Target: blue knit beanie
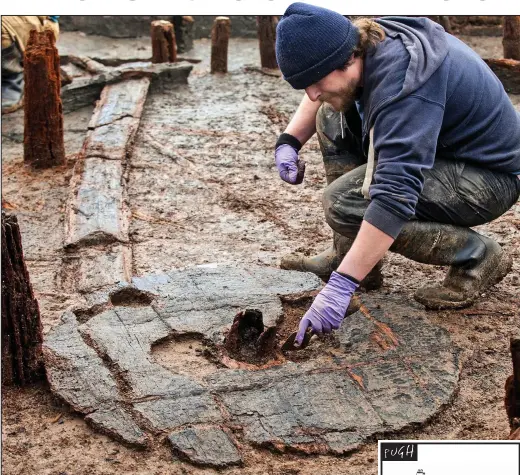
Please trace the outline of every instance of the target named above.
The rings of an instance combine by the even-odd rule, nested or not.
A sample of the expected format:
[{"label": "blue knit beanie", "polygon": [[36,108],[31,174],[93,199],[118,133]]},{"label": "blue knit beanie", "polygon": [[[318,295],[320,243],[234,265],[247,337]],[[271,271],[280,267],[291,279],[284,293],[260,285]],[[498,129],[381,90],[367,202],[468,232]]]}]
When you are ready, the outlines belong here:
[{"label": "blue knit beanie", "polygon": [[294,89],[303,89],[317,82],[330,73],[346,64],[358,42],[359,32],[352,22],[339,13],[320,7],[304,3],[297,2],[290,5],[277,25],[276,42],[276,55],[277,61],[284,78]]}]

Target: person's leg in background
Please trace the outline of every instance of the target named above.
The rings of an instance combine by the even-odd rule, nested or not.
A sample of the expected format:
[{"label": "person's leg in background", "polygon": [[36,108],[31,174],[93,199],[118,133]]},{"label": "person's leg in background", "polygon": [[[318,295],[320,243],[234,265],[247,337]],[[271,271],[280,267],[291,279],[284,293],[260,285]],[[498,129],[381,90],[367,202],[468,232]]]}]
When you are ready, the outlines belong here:
[{"label": "person's leg in background", "polygon": [[2,87],[1,92],[2,96],[2,113],[7,113],[12,112],[23,106],[23,90],[24,86],[23,71],[23,58],[31,30],[41,31],[44,29],[51,29],[54,33],[57,40],[59,33],[59,27],[56,16],[44,17],[46,16],[2,16],[1,38],[2,58]]}]

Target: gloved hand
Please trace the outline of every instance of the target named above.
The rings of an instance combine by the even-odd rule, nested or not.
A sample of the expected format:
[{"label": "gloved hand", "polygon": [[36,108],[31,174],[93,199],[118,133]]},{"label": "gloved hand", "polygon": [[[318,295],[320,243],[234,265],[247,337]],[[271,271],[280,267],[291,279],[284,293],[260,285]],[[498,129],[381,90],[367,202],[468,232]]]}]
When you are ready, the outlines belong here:
[{"label": "gloved hand", "polygon": [[351,298],[359,284],[348,278],[334,271],[331,276],[328,282],[316,297],[313,303],[300,322],[298,333],[295,339],[297,345],[301,344],[308,327],[311,326],[314,333],[329,333],[333,330],[338,329],[346,314]]},{"label": "gloved hand", "polygon": [[288,144],[282,144],[277,147],[275,151],[275,160],[281,179],[290,184],[301,184],[304,177],[305,167],[305,163],[298,158],[298,150]]}]

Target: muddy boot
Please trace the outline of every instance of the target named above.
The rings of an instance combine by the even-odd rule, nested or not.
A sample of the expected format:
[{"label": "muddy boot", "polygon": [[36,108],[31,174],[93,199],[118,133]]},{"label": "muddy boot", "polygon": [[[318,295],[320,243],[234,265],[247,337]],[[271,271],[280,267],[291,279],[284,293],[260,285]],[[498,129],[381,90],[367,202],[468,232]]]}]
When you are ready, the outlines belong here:
[{"label": "muddy boot", "polygon": [[[302,254],[295,253],[284,256],[281,261],[280,268],[288,270],[294,270],[313,273],[326,282],[329,280],[331,273],[337,269],[352,244],[352,240],[334,232],[332,245],[319,254],[308,257]],[[382,264],[380,261],[359,285],[366,290],[373,290],[381,287],[383,281],[383,277],[381,273]]]},{"label": "muddy boot", "polygon": [[302,254],[294,253],[284,256],[281,260],[280,268],[288,270],[295,270],[303,272],[312,272],[326,282],[329,280],[331,273],[337,269],[347,251],[352,243],[350,239],[344,237],[334,232],[332,245],[317,255],[308,257]]},{"label": "muddy boot", "polygon": [[2,75],[1,98],[1,106],[2,114],[13,112],[23,106],[23,90],[24,86],[23,71],[23,55],[15,43],[12,43],[8,48],[2,48]]},{"label": "muddy boot", "polygon": [[436,265],[450,265],[449,270],[442,284],[425,286],[416,291],[414,298],[428,309],[448,309],[463,308],[471,305],[485,289],[501,281],[510,270],[512,266],[512,259],[500,246],[497,242],[468,228],[436,223],[415,221],[407,224],[391,248],[391,250],[419,262]]}]

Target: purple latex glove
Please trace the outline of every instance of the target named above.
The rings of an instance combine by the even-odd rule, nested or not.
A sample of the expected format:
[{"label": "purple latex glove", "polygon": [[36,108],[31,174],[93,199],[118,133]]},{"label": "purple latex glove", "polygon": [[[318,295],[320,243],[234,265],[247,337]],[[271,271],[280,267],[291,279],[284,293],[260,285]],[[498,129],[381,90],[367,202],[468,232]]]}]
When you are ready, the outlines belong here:
[{"label": "purple latex glove", "polygon": [[303,340],[307,328],[311,325],[313,333],[329,333],[333,330],[338,329],[345,316],[352,296],[359,285],[348,278],[333,271],[328,282],[316,297],[313,303],[300,322],[298,333],[295,339],[295,344],[300,345]]},{"label": "purple latex glove", "polygon": [[282,144],[275,149],[275,162],[281,178],[284,181],[291,184],[301,184],[304,178],[305,164],[302,160],[299,160],[298,151],[290,145],[286,144]]}]

